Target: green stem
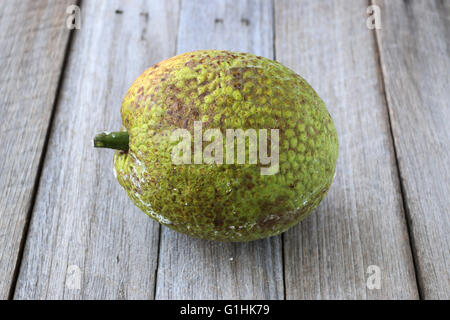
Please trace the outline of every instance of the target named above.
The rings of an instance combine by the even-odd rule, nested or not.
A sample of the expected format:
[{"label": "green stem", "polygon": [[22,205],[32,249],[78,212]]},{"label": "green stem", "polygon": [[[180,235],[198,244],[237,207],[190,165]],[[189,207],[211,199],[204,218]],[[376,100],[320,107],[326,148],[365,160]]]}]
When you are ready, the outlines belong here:
[{"label": "green stem", "polygon": [[120,150],[127,152],[129,148],[129,135],[127,131],[122,131],[120,132],[103,132],[96,135],[94,139],[94,147],[105,148],[109,148],[113,149]]}]

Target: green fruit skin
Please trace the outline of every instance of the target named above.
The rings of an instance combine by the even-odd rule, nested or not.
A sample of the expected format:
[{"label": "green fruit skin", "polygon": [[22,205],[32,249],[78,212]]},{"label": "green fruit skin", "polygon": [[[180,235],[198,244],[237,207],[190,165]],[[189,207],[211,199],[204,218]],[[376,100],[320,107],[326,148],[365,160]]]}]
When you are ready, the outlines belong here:
[{"label": "green fruit skin", "polygon": [[[134,203],[148,215],[171,229],[199,238],[223,241],[250,241],[280,234],[306,217],[323,199],[333,180],[338,154],[338,141],[336,129],[324,103],[309,84],[296,73],[277,62],[250,54],[225,51],[207,50],[182,54],[156,64],[144,72],[131,86],[123,101],[121,112],[123,123],[122,130],[127,130],[130,136],[128,152],[115,152],[114,165],[117,178]],[[175,144],[169,140],[170,132],[178,128],[186,128],[193,134],[193,121],[203,121],[203,131],[209,128],[220,128],[224,134],[226,129],[279,129],[280,152],[279,159],[279,173],[272,175],[260,175],[261,165],[211,164],[174,165],[170,153]]]}]

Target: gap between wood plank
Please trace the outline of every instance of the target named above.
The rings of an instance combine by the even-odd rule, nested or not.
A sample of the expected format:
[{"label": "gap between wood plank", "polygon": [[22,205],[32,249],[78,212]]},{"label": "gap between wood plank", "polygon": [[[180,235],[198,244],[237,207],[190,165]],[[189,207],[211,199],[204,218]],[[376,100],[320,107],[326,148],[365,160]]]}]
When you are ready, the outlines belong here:
[{"label": "gap between wood plank", "polygon": [[[69,30],[69,35],[64,54],[64,58],[62,63],[54,100],[43,146],[39,161],[36,175],[31,194],[31,201],[29,209],[27,213],[21,239],[20,241],[18,254],[16,260],[16,264],[14,268],[11,282],[11,286],[8,295],[8,300],[13,300],[23,256],[30,224],[38,190],[44,162],[47,153],[47,149],[51,131],[53,126],[54,119],[59,99],[65,72],[70,53],[72,46],[74,32],[76,29]],[[76,0],[75,5],[81,8],[81,4],[82,0]]]},{"label": "gap between wood plank", "polygon": [[[286,280],[285,263],[285,249],[284,251],[285,243],[285,233],[280,234],[280,238],[281,256],[282,272],[283,286],[283,300],[287,300]],[[272,19],[273,23],[272,28],[273,26],[273,40],[272,38],[273,44],[273,60],[277,62],[276,51],[276,18],[275,5],[276,7],[275,1],[277,0],[272,0]]]},{"label": "gap between wood plank", "polygon": [[[393,131],[390,110],[391,109],[387,98],[384,76],[381,60],[382,60],[380,46],[379,34],[377,29],[373,29],[374,45],[376,61],[380,78],[383,98],[385,102],[389,127],[390,136],[391,136],[395,162],[399,181],[400,192],[405,220],[411,252],[412,252],[412,259],[419,298],[419,299],[424,301],[422,285],[418,271],[417,264],[417,252],[411,228],[411,219],[407,202],[406,200],[404,186],[399,162],[395,138]],[[377,4],[373,0],[368,0],[368,6],[375,5]]]},{"label": "gap between wood plank", "polygon": [[161,240],[162,226],[160,225],[158,229],[158,244],[156,262],[156,267],[154,273],[154,281],[153,296],[153,300],[156,300],[157,286],[158,271],[159,267],[161,250]]}]

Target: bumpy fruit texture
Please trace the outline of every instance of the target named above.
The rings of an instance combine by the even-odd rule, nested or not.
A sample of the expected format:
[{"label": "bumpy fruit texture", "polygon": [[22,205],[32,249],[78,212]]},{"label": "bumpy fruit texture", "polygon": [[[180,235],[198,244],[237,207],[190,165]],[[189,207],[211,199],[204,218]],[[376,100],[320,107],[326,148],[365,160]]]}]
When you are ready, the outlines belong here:
[{"label": "bumpy fruit texture", "polygon": [[[130,139],[128,152],[115,152],[114,163],[117,178],[135,204],[147,214],[169,228],[199,238],[224,241],[248,241],[280,234],[307,216],[323,199],[333,180],[338,152],[338,142],[336,130],[324,103],[304,79],[279,63],[268,59],[250,54],[224,51],[208,50],[182,54],[161,62],[148,69],[133,83],[124,99],[121,110],[123,129],[128,131]],[[203,121],[203,129],[220,128],[225,138],[225,129],[279,129],[279,172],[274,175],[261,175],[260,168],[265,165],[211,164],[174,165],[170,154],[174,144],[169,141],[168,134],[178,128],[187,128],[193,136],[193,121]]]}]

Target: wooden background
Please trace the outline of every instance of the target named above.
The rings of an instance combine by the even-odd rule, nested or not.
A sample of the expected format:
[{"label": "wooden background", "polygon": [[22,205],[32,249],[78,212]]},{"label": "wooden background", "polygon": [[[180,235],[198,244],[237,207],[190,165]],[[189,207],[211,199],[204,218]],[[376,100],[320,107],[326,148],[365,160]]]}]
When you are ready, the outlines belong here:
[{"label": "wooden background", "polygon": [[[0,299],[409,299],[450,299],[450,0],[234,0],[127,0],[63,0],[57,1],[16,0],[3,2],[0,8],[0,120]],[[225,49],[250,52],[280,61],[306,78],[325,101],[336,124],[340,140],[340,153],[336,178],[326,198],[309,218],[280,236],[249,243],[218,243],[192,239],[161,226],[134,207],[112,175],[112,151],[93,149],[91,139],[97,131],[118,129],[121,123],[119,111],[122,98],[133,80],[152,64],[176,54],[196,49]],[[76,2],[81,8],[81,30],[68,30],[66,7]],[[366,26],[367,8],[374,3],[381,8],[382,29],[372,30]],[[371,289],[366,286],[371,264],[380,267],[381,289]]]}]

